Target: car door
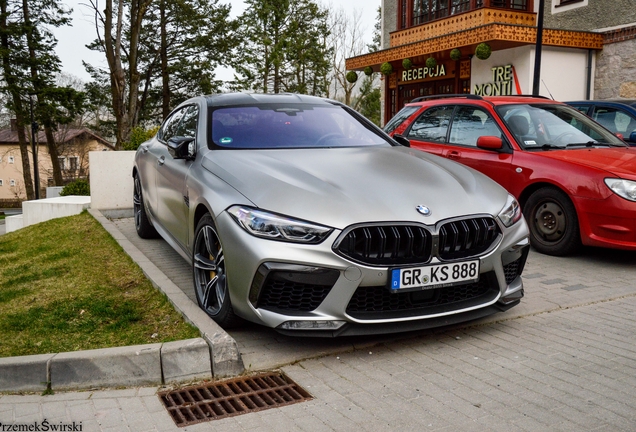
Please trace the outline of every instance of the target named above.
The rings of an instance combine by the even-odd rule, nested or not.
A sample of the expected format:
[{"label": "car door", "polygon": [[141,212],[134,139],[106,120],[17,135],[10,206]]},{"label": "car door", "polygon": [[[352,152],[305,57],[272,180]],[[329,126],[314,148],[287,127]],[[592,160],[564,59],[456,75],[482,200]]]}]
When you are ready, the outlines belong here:
[{"label": "car door", "polygon": [[[473,168],[485,174],[509,190],[512,166],[513,152],[496,120],[485,110],[479,107],[470,105],[459,105],[454,112],[451,123],[448,143],[444,151],[443,156]],[[502,139],[503,146],[501,150],[484,149],[477,147],[477,139],[482,136],[492,136]]]},{"label": "car door", "polygon": [[186,180],[192,161],[173,157],[168,149],[168,141],[172,138],[183,137],[196,138],[199,108],[195,105],[191,105],[178,110],[174,115],[179,121],[176,127],[172,128],[169,133],[161,136],[164,143],[163,152],[158,161],[157,176],[157,191],[159,207],[158,216],[160,223],[179,244],[183,249],[187,251],[188,233],[188,214],[189,204]]},{"label": "car door", "polygon": [[157,172],[162,166],[168,153],[165,143],[165,137],[173,136],[183,114],[180,112],[175,112],[165,120],[157,133],[156,137],[151,140],[140,145],[140,155],[137,161],[144,197],[144,201],[150,213],[154,220],[160,220],[159,215],[159,203],[157,189]]}]

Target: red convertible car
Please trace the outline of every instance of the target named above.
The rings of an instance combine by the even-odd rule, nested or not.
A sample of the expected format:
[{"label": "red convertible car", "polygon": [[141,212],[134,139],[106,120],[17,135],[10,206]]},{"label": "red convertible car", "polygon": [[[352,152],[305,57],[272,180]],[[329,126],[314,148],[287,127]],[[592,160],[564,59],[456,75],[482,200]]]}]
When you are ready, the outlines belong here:
[{"label": "red convertible car", "polygon": [[418,98],[405,106],[385,127],[385,131],[403,144],[462,163],[487,175],[502,185],[519,200],[531,231],[531,245],[540,252],[552,255],[565,255],[575,252],[581,245],[636,250],[636,148],[631,148],[610,131],[575,109],[563,103],[539,97],[512,96],[498,97],[483,97],[472,95],[449,95]]}]

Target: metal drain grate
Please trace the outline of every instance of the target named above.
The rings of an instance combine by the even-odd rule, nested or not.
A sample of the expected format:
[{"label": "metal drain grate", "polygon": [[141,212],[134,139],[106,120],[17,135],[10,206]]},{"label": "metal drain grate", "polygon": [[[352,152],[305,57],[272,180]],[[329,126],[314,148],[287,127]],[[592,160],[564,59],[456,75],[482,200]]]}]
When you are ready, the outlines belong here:
[{"label": "metal drain grate", "polygon": [[188,387],[166,392],[162,392],[158,395],[178,427],[214,420],[287,405],[312,399],[309,393],[290,379],[280,373],[268,373],[204,385]]}]

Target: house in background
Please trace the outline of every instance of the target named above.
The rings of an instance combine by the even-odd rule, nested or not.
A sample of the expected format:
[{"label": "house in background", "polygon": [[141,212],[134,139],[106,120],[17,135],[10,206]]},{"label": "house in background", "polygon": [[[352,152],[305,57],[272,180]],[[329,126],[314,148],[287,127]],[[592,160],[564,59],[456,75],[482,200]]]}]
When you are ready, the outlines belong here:
[{"label": "house in background", "polygon": [[[61,129],[54,134],[58,149],[60,166],[65,184],[76,179],[87,179],[89,174],[89,151],[113,151],[115,146],[88,129]],[[0,130],[0,206],[26,200],[26,195],[22,167],[22,161],[15,121],[12,120],[10,129]],[[40,187],[40,197],[45,197],[46,186],[53,186],[53,171],[44,133],[42,130],[36,137]],[[33,177],[33,163],[32,146],[28,144],[30,163]],[[30,132],[25,135],[30,138]]]},{"label": "house in background", "polygon": [[[488,96],[499,95],[531,94],[533,90],[535,55],[540,0],[382,0],[382,50],[346,59],[347,70],[362,71],[370,67],[374,72],[387,71],[382,83],[382,119],[385,123],[414,98],[431,95],[469,93]],[[540,95],[560,100],[575,100],[619,97],[636,98],[636,9],[632,0],[544,0]],[[488,44],[488,56],[475,54],[479,44]]]}]

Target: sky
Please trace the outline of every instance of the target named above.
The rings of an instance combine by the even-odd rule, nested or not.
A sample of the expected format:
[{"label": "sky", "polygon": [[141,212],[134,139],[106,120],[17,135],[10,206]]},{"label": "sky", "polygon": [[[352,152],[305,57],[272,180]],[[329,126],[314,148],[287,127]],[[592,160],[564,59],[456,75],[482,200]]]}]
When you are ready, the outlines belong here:
[{"label": "sky", "polygon": [[[106,62],[103,54],[91,51],[84,46],[96,38],[96,33],[93,16],[86,0],[65,0],[64,4],[73,9],[71,26],[55,29],[54,33],[58,39],[58,43],[56,51],[62,62],[62,71],[73,75],[85,81],[90,81],[90,77],[86,72],[82,64],[82,60],[95,66],[106,68]],[[350,17],[358,11],[361,15],[361,27],[365,34],[365,40],[371,43],[373,28],[376,19],[377,11],[381,0],[344,0],[341,4],[335,3],[335,7],[343,7]],[[244,11],[245,7],[243,0],[220,0],[220,3],[231,4],[232,8],[231,16],[235,17]],[[216,71],[217,79],[228,80],[232,79],[232,70],[221,68]],[[325,4],[330,4],[328,0],[317,0]]]}]

